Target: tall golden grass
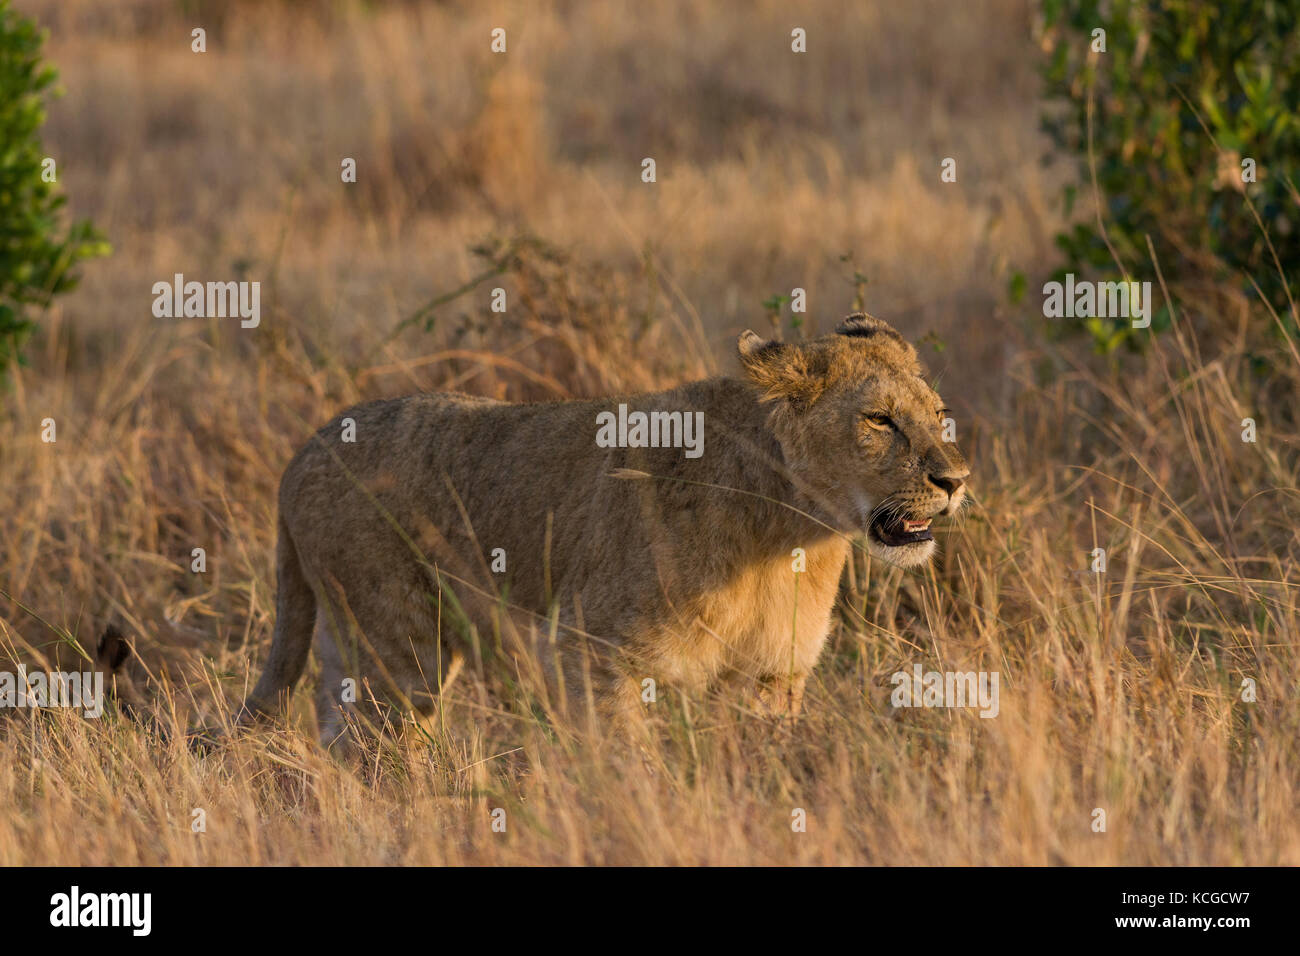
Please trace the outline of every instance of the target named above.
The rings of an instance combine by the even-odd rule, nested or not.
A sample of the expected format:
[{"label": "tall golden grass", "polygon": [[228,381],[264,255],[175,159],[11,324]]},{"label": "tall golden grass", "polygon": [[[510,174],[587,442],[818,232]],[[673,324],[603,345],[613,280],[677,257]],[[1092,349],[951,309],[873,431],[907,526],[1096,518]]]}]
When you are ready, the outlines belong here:
[{"label": "tall golden grass", "polygon": [[[11,712],[0,727],[0,863],[1256,864],[1300,862],[1296,627],[1296,440],[1269,407],[1300,394],[1300,364],[1214,290],[1171,289],[1176,331],[1140,358],[1096,362],[1005,304],[1008,269],[1049,266],[1056,172],[1039,170],[1030,3],[815,4],[795,19],[777,2],[725,13],[694,3],[552,6],[200,4],[193,15],[160,0],[19,3],[47,24],[68,96],[54,107],[46,137],[76,214],[93,216],[118,247],[48,319],[0,407],[0,589],[0,657],[71,667],[110,618],[133,636],[167,736],[123,719]],[[287,720],[196,757],[179,736],[191,720],[221,721],[253,680],[273,624],[273,525],[277,475],[312,427],[354,400],[442,387],[525,400],[653,387],[728,369],[735,333],[764,322],[761,299],[804,286],[820,332],[850,307],[854,269],[867,273],[866,306],[924,344],[973,466],[975,508],[940,536],[940,560],[919,574],[856,562],[798,724],[764,721],[727,692],[661,701],[646,753],[581,739],[535,715],[526,687],[465,675],[424,728],[408,727],[349,767],[314,742],[309,695],[299,693]],[[251,334],[229,320],[153,320],[150,286],[176,273],[263,281],[263,326]],[[891,707],[889,675],[913,666],[1000,672],[1000,715]],[[501,284],[511,297],[505,319],[487,312],[487,289]],[[487,35],[506,25],[511,52],[493,60]],[[794,25],[809,29],[809,55],[788,54]],[[209,53],[188,51],[194,25],[209,28]],[[339,183],[341,157],[358,159],[357,185]],[[959,183],[940,183],[939,161],[958,158]],[[660,182],[640,183],[642,157],[657,157]],[[189,572],[191,548],[207,549],[208,573]],[[1239,440],[1245,416],[1261,422],[1256,445]],[[1107,574],[1088,571],[1093,547],[1107,550]],[[57,420],[58,442],[39,440],[44,417]],[[1265,383],[1253,372],[1262,354],[1276,371]]]}]

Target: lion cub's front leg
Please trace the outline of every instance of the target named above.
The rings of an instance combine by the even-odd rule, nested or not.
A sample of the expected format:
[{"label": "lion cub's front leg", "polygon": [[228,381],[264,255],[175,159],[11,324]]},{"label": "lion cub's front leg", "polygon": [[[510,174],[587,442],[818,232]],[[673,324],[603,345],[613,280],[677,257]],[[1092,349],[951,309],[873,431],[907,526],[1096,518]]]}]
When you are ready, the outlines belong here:
[{"label": "lion cub's front leg", "polygon": [[795,674],[769,675],[760,680],[757,698],[759,711],[765,716],[779,718],[795,718],[800,716],[805,685],[808,677],[808,672],[796,672]]}]

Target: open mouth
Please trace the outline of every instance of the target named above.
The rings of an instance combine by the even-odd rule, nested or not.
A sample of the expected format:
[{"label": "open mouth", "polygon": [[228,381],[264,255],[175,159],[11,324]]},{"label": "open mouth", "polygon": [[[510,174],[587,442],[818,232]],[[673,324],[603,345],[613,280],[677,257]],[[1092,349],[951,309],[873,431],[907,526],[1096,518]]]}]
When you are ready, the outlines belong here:
[{"label": "open mouth", "polygon": [[898,547],[933,540],[933,535],[930,529],[931,519],[914,520],[895,516],[879,516],[871,523],[870,532],[883,544],[893,547]]}]

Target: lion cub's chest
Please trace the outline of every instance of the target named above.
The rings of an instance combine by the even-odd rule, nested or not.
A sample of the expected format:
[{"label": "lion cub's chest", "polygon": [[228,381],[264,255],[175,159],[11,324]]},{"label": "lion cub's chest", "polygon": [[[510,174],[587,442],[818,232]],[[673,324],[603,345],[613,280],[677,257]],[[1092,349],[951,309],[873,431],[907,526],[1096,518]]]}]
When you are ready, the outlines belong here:
[{"label": "lion cub's chest", "polygon": [[801,554],[792,554],[740,568],[722,587],[696,597],[674,635],[667,635],[656,657],[674,673],[675,678],[696,686],[730,670],[757,677],[794,672],[805,673],[815,665],[829,629],[830,617],[848,547],[844,541],[836,540],[806,547]]}]

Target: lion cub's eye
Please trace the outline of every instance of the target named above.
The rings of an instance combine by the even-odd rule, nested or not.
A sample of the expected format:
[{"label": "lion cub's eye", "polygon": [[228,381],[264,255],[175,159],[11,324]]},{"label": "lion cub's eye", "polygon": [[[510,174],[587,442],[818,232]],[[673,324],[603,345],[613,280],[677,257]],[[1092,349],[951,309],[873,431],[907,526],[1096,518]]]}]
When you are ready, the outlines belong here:
[{"label": "lion cub's eye", "polygon": [[942,425],[946,416],[952,411],[947,407],[941,408],[936,413],[939,424]]},{"label": "lion cub's eye", "polygon": [[891,418],[885,415],[866,415],[864,418],[865,422],[871,427],[882,431],[897,430],[897,427]]}]

